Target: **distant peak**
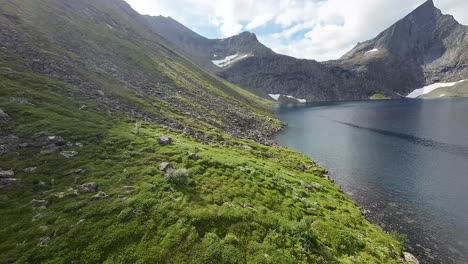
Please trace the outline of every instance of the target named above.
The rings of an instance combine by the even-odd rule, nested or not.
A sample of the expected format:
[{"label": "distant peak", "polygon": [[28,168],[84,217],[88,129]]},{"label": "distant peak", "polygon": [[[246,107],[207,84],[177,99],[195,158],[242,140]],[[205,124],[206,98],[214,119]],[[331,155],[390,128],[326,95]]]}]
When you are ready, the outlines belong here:
[{"label": "distant peak", "polygon": [[427,5],[435,7],[434,2],[433,4],[433,0],[428,0],[422,5]]},{"label": "distant peak", "polygon": [[235,36],[233,36],[233,38],[237,38],[248,39],[257,41],[257,37],[256,34],[251,32],[246,31],[244,32],[243,32]]},{"label": "distant peak", "polygon": [[434,4],[433,0],[428,0],[426,1],[417,8],[418,9],[432,10],[437,9],[435,5]]}]

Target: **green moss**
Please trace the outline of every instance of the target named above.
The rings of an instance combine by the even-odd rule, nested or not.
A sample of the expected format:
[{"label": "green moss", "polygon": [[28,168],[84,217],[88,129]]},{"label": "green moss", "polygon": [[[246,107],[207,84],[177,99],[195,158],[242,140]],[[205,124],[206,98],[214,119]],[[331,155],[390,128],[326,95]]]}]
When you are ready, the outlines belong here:
[{"label": "green moss", "polygon": [[[33,75],[23,75],[17,78],[3,76],[0,80],[0,105],[13,119],[1,129],[13,131],[22,137],[28,137],[38,133],[63,136],[69,143],[82,142],[84,147],[69,147],[79,152],[79,156],[69,159],[56,154],[40,155],[37,150],[25,150],[0,156],[0,162],[4,168],[13,168],[21,183],[12,189],[3,191],[0,197],[1,220],[0,235],[0,262],[59,263],[286,263],[400,263],[401,243],[364,219],[359,210],[336,186],[322,177],[324,172],[305,156],[286,148],[269,147],[250,141],[236,139],[223,133],[206,131],[223,137],[225,141],[222,145],[214,141],[206,145],[171,129],[148,123],[142,123],[139,135],[133,134],[134,123],[119,115],[109,116],[101,111],[77,110],[81,103],[93,104],[85,100],[79,103],[61,95],[58,91],[68,89],[63,84]],[[157,166],[164,161],[170,162],[177,168],[187,168],[190,176],[184,186],[169,183]],[[97,182],[99,190],[111,195],[107,200],[91,200],[92,194],[74,194],[73,189],[86,182]],[[46,210],[33,209],[30,203],[31,199],[45,199],[51,202]],[[162,135],[172,136],[174,144],[162,147],[156,144],[156,138]],[[26,97],[33,105],[22,105],[8,100],[8,96]],[[37,171],[32,174],[24,173],[23,168],[38,165]],[[300,181],[305,181],[315,186],[312,191],[301,186]],[[307,164],[312,167],[305,172],[297,169],[298,164]],[[46,247],[37,246],[45,238],[51,239]],[[197,152],[198,160],[191,160],[188,155]],[[155,152],[147,152],[147,148],[154,148]],[[84,169],[85,173],[78,173],[76,169]]]},{"label": "green moss", "polygon": [[388,99],[388,98],[381,94],[378,93],[373,95],[370,97],[370,100],[383,100]]}]

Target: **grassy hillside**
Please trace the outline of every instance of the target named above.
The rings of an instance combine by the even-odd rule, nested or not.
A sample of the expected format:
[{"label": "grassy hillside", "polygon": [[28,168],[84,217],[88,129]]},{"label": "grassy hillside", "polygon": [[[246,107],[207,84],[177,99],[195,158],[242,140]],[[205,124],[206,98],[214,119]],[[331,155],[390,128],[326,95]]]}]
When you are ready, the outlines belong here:
[{"label": "grassy hillside", "polygon": [[[356,206],[327,177],[324,170],[302,155],[286,148],[273,147],[261,143],[271,143],[271,135],[280,128],[280,123],[270,116],[270,104],[201,70],[171,50],[160,37],[150,31],[142,18],[121,1],[24,0],[20,1],[0,1],[1,44],[0,53],[0,231],[0,263],[362,263],[401,263],[402,245],[398,240],[367,221]],[[158,138],[172,137],[172,144],[158,144]],[[171,168],[159,167],[168,161]]]}]

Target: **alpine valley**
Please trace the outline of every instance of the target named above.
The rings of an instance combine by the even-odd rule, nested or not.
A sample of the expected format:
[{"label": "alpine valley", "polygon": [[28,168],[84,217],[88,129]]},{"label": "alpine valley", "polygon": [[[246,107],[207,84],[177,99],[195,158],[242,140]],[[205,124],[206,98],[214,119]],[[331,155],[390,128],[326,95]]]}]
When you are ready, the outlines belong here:
[{"label": "alpine valley", "polygon": [[[460,24],[450,15],[445,15],[435,7],[432,0],[429,0],[373,39],[358,44],[338,60],[323,62],[293,58],[275,53],[260,43],[254,34],[246,32],[226,39],[205,39],[169,17],[146,17],[152,26],[153,30],[174,44],[180,52],[203,68],[214,73],[223,78],[261,96],[280,95],[286,100],[288,95],[293,98],[311,101],[366,100],[375,95],[381,95],[385,98],[400,98],[405,97],[415,90],[432,84],[456,82],[468,79],[468,27]],[[465,96],[465,92],[449,94],[453,96]],[[222,65],[216,61],[224,61]]]},{"label": "alpine valley", "polygon": [[[0,263],[407,263],[411,256],[403,251],[403,237],[395,232],[388,233],[365,218],[362,212],[332,181],[327,172],[304,155],[287,148],[276,146],[273,136],[283,124],[273,117],[272,102],[256,96],[204,70],[216,68],[205,54],[181,56],[180,48],[174,49],[170,41],[156,32],[155,22],[140,15],[122,0],[0,0],[0,219]],[[171,30],[171,23],[181,30],[178,34],[188,40],[185,54],[195,54],[197,50],[216,50],[220,57],[239,53],[248,55],[244,57],[219,58],[219,65],[245,63],[253,59],[261,64],[296,63],[294,59],[276,55],[259,43],[252,34],[244,34],[223,42],[204,40],[170,20],[165,28]],[[327,66],[303,60],[304,65],[330,78],[334,76]],[[344,78],[336,79],[337,85],[354,76],[341,69]]]}]

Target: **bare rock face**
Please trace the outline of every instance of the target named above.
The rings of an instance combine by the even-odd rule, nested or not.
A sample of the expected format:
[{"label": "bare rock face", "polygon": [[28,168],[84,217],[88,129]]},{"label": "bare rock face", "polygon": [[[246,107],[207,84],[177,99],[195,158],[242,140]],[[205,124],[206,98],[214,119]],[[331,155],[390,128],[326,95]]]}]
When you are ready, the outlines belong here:
[{"label": "bare rock face", "polygon": [[341,58],[340,64],[346,68],[362,74],[369,80],[374,81],[388,87],[392,86],[399,87],[396,91],[405,95],[417,88],[437,82],[457,81],[468,78],[468,51],[465,47],[468,43],[468,27],[460,24],[450,15],[443,15],[441,11],[435,7],[432,0],[428,0],[415,10],[373,39],[360,43]]},{"label": "bare rock face", "polygon": [[[381,93],[390,98],[405,96],[413,90],[435,82],[456,81],[468,78],[468,27],[461,25],[451,15],[443,15],[441,11],[435,7],[432,0],[428,0],[418,8],[373,39],[360,43],[339,60],[318,63],[313,60],[302,60],[277,54],[261,44],[253,34],[246,32],[227,39],[208,39],[198,35],[171,18],[157,17],[147,17],[154,31],[169,40],[194,62],[200,66],[242,87],[254,87],[264,94],[275,94],[288,95],[312,101],[349,100],[369,99],[372,94]],[[212,61],[236,54],[253,54],[243,59],[231,63],[227,66],[218,67]]]}]

